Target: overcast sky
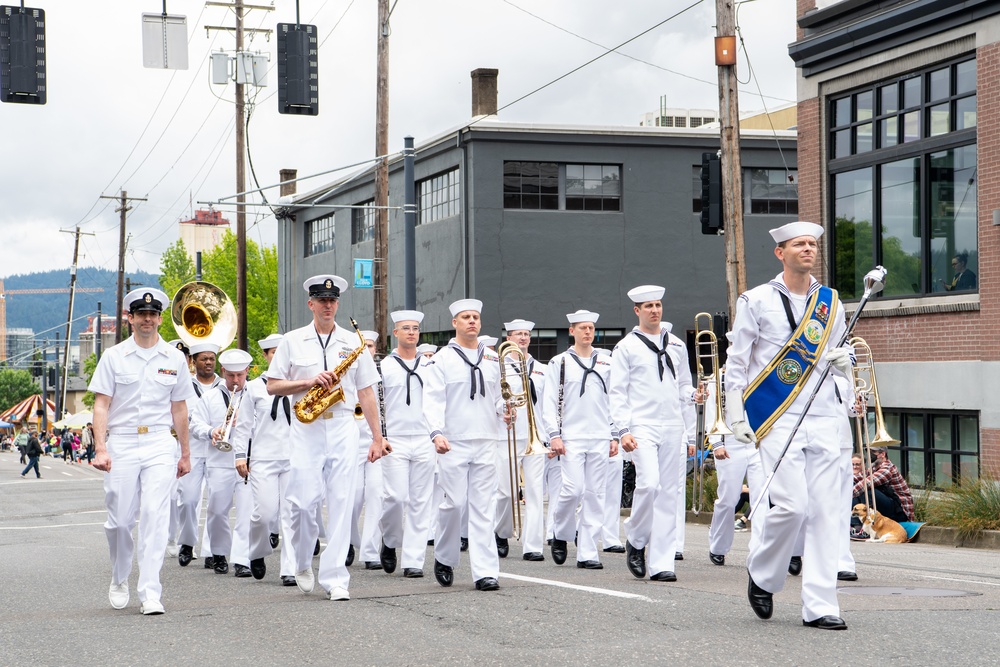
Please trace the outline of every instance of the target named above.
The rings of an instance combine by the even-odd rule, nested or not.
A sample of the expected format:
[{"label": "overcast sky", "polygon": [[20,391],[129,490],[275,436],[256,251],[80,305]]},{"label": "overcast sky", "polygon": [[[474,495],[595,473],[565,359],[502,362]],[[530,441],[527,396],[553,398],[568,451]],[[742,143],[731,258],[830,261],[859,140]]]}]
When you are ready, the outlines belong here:
[{"label": "overcast sky", "polygon": [[[234,25],[231,11],[195,0],[167,0],[167,13],[187,16],[190,69],[182,71],[145,69],[142,65],[141,14],[161,11],[162,0],[103,0],[99,3],[27,0],[26,5],[46,10],[48,101],[45,106],[0,104],[0,222],[3,232],[0,277],[71,265],[73,235],[58,233],[79,224],[84,232],[80,265],[117,268],[118,228],[116,202],[98,199],[125,189],[130,197],[144,197],[129,214],[126,268],[158,272],[161,252],[178,238],[177,222],[190,216],[190,202],[215,200],[235,193],[234,85],[214,86],[209,83],[208,53],[235,48],[232,34],[205,30],[204,25]],[[390,44],[390,149],[399,150],[407,133],[419,141],[466,122],[470,116],[470,71],[479,67],[498,67],[501,108],[691,6],[692,0],[394,0]],[[277,183],[280,168],[297,168],[301,177],[374,156],[377,0],[300,0],[301,22],[317,25],[320,38],[320,114],[316,117],[279,115],[274,68],[267,88],[258,89],[249,132],[250,154],[261,186]],[[605,57],[500,112],[500,119],[519,122],[633,126],[667,94],[669,107],[717,108],[714,2],[706,0]],[[772,108],[795,101],[795,71],[786,49],[795,36],[795,0],[750,0],[739,4],[738,19],[747,52],[740,51],[741,111]],[[268,28],[295,20],[295,0],[274,0],[275,11],[249,11],[246,26]],[[249,235],[256,242],[275,243],[276,222],[250,208]],[[275,63],[276,41],[257,36],[246,49],[268,53]],[[299,191],[316,188],[337,175],[303,182]],[[758,80],[749,78],[747,55]]]}]

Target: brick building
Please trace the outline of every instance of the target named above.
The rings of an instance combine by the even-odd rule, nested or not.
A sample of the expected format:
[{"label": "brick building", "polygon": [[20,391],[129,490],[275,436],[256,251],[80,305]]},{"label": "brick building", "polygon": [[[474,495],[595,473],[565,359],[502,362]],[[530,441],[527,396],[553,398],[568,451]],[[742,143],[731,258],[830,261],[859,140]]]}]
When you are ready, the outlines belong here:
[{"label": "brick building", "polygon": [[798,37],[788,49],[798,68],[798,153],[800,217],[823,223],[823,280],[839,289],[849,310],[861,295],[861,277],[876,263],[889,269],[886,292],[867,306],[855,332],[870,342],[876,360],[883,409],[889,432],[903,442],[889,453],[912,484],[942,486],[982,475],[996,478],[1000,465],[1000,339],[992,329],[1000,319],[1000,105],[1000,53],[1000,0],[905,0],[797,0]]}]

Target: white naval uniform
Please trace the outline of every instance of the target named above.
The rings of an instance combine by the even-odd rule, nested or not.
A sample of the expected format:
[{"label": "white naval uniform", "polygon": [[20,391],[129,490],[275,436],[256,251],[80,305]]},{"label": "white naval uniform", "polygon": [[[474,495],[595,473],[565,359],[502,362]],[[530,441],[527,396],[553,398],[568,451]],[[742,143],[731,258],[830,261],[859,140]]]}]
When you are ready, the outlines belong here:
[{"label": "white naval uniform", "polygon": [[[850,529],[851,517],[851,506],[853,498],[853,469],[850,456],[842,458],[842,484],[840,506],[842,510],[839,515],[840,523],[838,528],[840,544],[838,552],[838,571],[856,572],[856,562],[851,551]],[[838,389],[839,397],[845,406],[847,418],[841,421],[841,449],[849,449],[853,451],[854,445],[854,435],[851,423],[856,414],[854,409],[855,405],[856,395],[852,380],[835,374],[834,380]]]},{"label": "white naval uniform", "polygon": [[454,340],[437,352],[427,366],[423,399],[423,411],[431,439],[442,434],[449,442],[451,450],[438,456],[438,482],[445,495],[439,509],[438,533],[434,549],[435,560],[452,568],[459,564],[462,507],[468,507],[468,532],[470,560],[473,580],[499,577],[499,563],[494,534],[496,486],[495,444],[499,437],[497,416],[504,410],[499,385],[499,360],[497,354],[480,343],[477,350],[465,350]]},{"label": "white naval uniform", "polygon": [[186,361],[182,353],[161,339],[151,348],[140,348],[132,337],[107,350],[99,361],[88,390],[111,397],[108,413],[106,447],[113,466],[104,479],[107,514],[105,525],[112,567],[112,584],[128,583],[135,545],[132,534],[136,519],[140,520],[138,539],[138,557],[139,569],[138,594],[140,601],[159,601],[162,590],[159,574],[164,558],[168,535],[171,482],[177,475],[177,442],[169,433],[173,423],[171,403],[186,400],[193,391]]},{"label": "white naval uniform", "polygon": [[[670,323],[662,323],[659,336],[647,336],[636,327],[616,345],[612,357],[610,392],[611,414],[620,437],[630,432],[638,446],[631,454],[637,475],[631,515],[626,522],[627,539],[636,550],[650,547],[646,557],[649,575],[674,571],[679,471],[681,457],[680,450],[693,443],[695,419],[692,381],[686,348],[681,340],[672,334]],[[658,364],[659,356],[639,340],[641,335],[670,357],[673,372],[663,360],[661,376]]]},{"label": "white naval uniform", "polygon": [[[190,379],[193,392],[187,400],[189,419],[189,439],[191,471],[179,480],[177,499],[178,528],[177,543],[193,547],[198,544],[199,522],[207,472],[206,462],[211,441],[197,438],[190,432],[190,420],[193,416],[195,409],[205,392],[218,386],[223,380],[217,374],[210,386],[203,385],[195,378]],[[206,523],[202,533],[200,556],[204,558],[212,555]]]},{"label": "white naval uniform", "polygon": [[403,360],[395,349],[381,364],[384,395],[386,431],[393,450],[392,454],[385,458],[382,469],[383,479],[382,513],[380,524],[383,540],[387,548],[402,549],[400,564],[402,568],[423,569],[434,509],[432,502],[435,485],[434,474],[436,455],[423,414],[423,390],[429,359],[419,354],[415,360]]},{"label": "white naval uniform", "polygon": [[[312,554],[319,530],[317,513],[325,499],[327,507],[326,545],[321,554],[317,581],[326,592],[337,587],[348,589],[350,575],[345,563],[350,543],[351,515],[356,482],[356,466],[359,434],[353,420],[358,391],[376,385],[379,380],[373,357],[363,352],[340,378],[340,385],[344,392],[344,400],[332,406],[319,418],[308,425],[294,418],[291,423],[290,452],[290,473],[286,497],[291,507],[291,526],[298,573],[311,568]],[[270,380],[300,380],[312,378],[325,369],[332,370],[359,346],[357,334],[337,325],[329,338],[317,334],[314,322],[286,334],[277,347],[267,372]],[[304,391],[289,397],[293,403],[305,395]]]},{"label": "white naval uniform", "polygon": [[612,547],[622,546],[621,537],[621,506],[623,491],[623,475],[624,455],[620,449],[616,455],[608,458],[605,474],[605,493],[603,521],[601,528],[601,541],[604,549]]},{"label": "white naval uniform", "polygon": [[[544,455],[524,456],[528,440],[527,405],[517,408],[514,427],[517,438],[516,451],[524,482],[524,508],[521,540],[523,553],[542,553],[544,544],[545,532],[545,517],[542,499],[547,448]],[[512,514],[509,451],[505,426],[501,419],[500,429],[502,437],[497,446],[497,501],[495,521],[495,531],[500,538],[510,538],[513,534],[513,518]],[[545,439],[545,431],[541,424],[540,412],[543,404],[546,365],[528,355],[529,377],[535,388],[533,409],[535,416],[535,428],[540,438]],[[508,357],[505,372],[512,391],[519,394],[523,391],[519,365]]]},{"label": "white naval uniform", "polygon": [[[363,562],[379,563],[382,534],[379,525],[382,509],[383,479],[383,462],[381,458],[374,462],[368,461],[368,454],[373,435],[366,420],[362,418],[355,421],[359,432],[356,464],[357,478],[353,502],[351,532],[351,543],[358,546],[358,558]],[[362,523],[362,510],[364,510],[364,520]]]},{"label": "white naval uniform", "polygon": [[[227,557],[232,564],[249,566],[249,532],[252,507],[252,493],[236,471],[234,451],[224,452],[209,444],[206,462],[208,499],[206,522],[213,555]],[[243,410],[242,391],[231,394],[223,382],[205,393],[195,409],[190,421],[191,434],[201,440],[211,442],[211,431],[224,425],[230,404],[234,401]],[[235,507],[235,525],[230,525],[230,512]]]},{"label": "white naval uniform", "polygon": [[[604,504],[610,443],[615,434],[610,415],[608,392],[611,378],[611,359],[593,349],[590,358],[580,359],[574,349],[570,349],[552,358],[547,367],[542,416],[544,428],[550,440],[560,436],[567,451],[561,462],[561,486],[555,499],[553,538],[568,542],[577,539],[577,561],[599,561],[597,545],[604,521]],[[560,377],[564,373],[562,414],[559,405]],[[577,506],[581,504],[578,536],[576,514]],[[554,500],[550,491],[550,504]]]},{"label": "white naval uniform", "polygon": [[[850,448],[844,450],[841,429],[845,411],[836,395],[834,381],[826,381],[821,387],[775,475],[760,505],[768,504],[766,520],[761,523],[752,519],[753,538],[747,564],[753,581],[765,591],[776,593],[782,590],[798,532],[805,525],[802,580],[803,621],[812,621],[827,615],[840,616],[836,592],[840,526],[844,503],[842,497],[844,457],[850,457]],[[726,382],[728,391],[743,391],[777,354],[793,333],[780,296],[787,295],[796,323],[802,320],[808,296],[790,294],[780,274],[773,280],[739,296],[731,344],[728,351]],[[838,300],[836,314],[825,326],[831,329],[825,348],[817,351],[820,360],[796,398],[757,446],[765,473],[769,475],[827,362],[823,360],[827,351],[839,341],[846,329],[843,306]],[[729,424],[744,419],[745,415],[729,414]],[[810,294],[821,286],[811,279]]]},{"label": "white naval uniform", "polygon": [[271,396],[267,393],[265,375],[247,382],[246,391],[231,438],[234,448],[235,461],[246,460],[249,467],[249,485],[253,498],[253,507],[250,518],[249,540],[250,560],[264,558],[273,552],[270,542],[270,534],[280,532],[282,539],[280,566],[280,576],[295,576],[296,568],[290,529],[291,517],[289,505],[285,499],[290,470],[289,449],[292,416],[289,397]]}]

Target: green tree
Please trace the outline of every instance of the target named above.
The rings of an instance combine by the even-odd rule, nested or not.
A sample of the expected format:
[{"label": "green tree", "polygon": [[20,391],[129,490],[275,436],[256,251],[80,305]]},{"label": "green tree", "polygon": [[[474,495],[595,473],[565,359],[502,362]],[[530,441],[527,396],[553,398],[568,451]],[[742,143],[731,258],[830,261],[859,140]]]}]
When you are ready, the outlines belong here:
[{"label": "green tree", "polygon": [[[93,353],[84,360],[84,376],[88,385],[91,381],[97,366],[97,358],[96,353]],[[89,410],[93,410],[95,400],[95,396],[89,389],[82,398],[82,401]]]},{"label": "green tree", "polygon": [[25,370],[5,369],[0,369],[0,410],[5,410],[34,394],[39,393],[39,389],[35,384],[29,371]]}]

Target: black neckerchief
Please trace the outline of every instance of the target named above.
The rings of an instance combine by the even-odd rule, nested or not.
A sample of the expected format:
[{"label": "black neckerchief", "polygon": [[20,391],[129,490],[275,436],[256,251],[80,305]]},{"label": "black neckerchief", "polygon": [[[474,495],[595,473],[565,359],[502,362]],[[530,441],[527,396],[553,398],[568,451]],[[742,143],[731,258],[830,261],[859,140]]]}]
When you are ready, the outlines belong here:
[{"label": "black neckerchief", "polygon": [[420,364],[420,356],[418,355],[415,361],[415,366],[411,369],[402,358],[395,354],[391,354],[390,357],[396,360],[396,361],[407,374],[406,377],[406,405],[410,405],[411,401],[411,390],[410,381],[412,377],[416,377],[422,389],[423,387],[423,383],[422,379],[416,371]]},{"label": "black neckerchief", "polygon": [[590,373],[593,373],[600,381],[605,394],[607,394],[607,389],[606,384],[600,374],[595,369],[599,354],[595,352],[591,358],[591,365],[589,368],[584,365],[577,355],[567,352],[567,355],[571,357],[583,371],[584,373],[581,383],[580,397],[584,395],[586,387],[586,381]]},{"label": "black neckerchief", "polygon": [[323,340],[319,332],[314,328],[318,341],[320,344],[322,349],[323,363],[324,371],[328,370],[326,356],[326,349],[336,329],[335,328],[328,334],[325,343]]},{"label": "black neckerchief", "polygon": [[787,320],[793,333],[798,328],[798,324],[795,320],[792,310],[789,297],[782,292],[779,292],[785,312]]},{"label": "black neckerchief", "polygon": [[[533,406],[537,404],[537,394],[533,378],[531,376],[534,365],[534,359],[531,359],[528,364],[528,375],[529,390]],[[511,362],[511,366],[520,376],[521,370],[516,362]]]},{"label": "black neckerchief", "polygon": [[[279,402],[283,405],[284,411],[289,426],[291,422],[290,415],[290,402],[288,396],[274,396],[270,414],[273,422],[277,420]],[[263,376],[261,379],[266,386],[268,378]]]},{"label": "black neckerchief", "polygon": [[667,343],[669,332],[664,332],[661,341],[662,347],[658,348],[644,335],[638,331],[633,331],[633,333],[643,344],[657,355],[657,359],[659,378],[662,382],[664,373],[663,359],[666,363],[675,379],[676,379],[676,373],[672,361],[667,352]]},{"label": "black neckerchief", "polygon": [[475,400],[476,390],[476,379],[478,371],[479,385],[479,394],[485,398],[485,383],[483,374],[479,366],[484,356],[485,346],[480,345],[478,349],[478,357],[475,364],[471,363],[462,349],[457,344],[453,346],[449,345],[456,353],[470,368],[471,381],[470,396],[470,400]]}]

